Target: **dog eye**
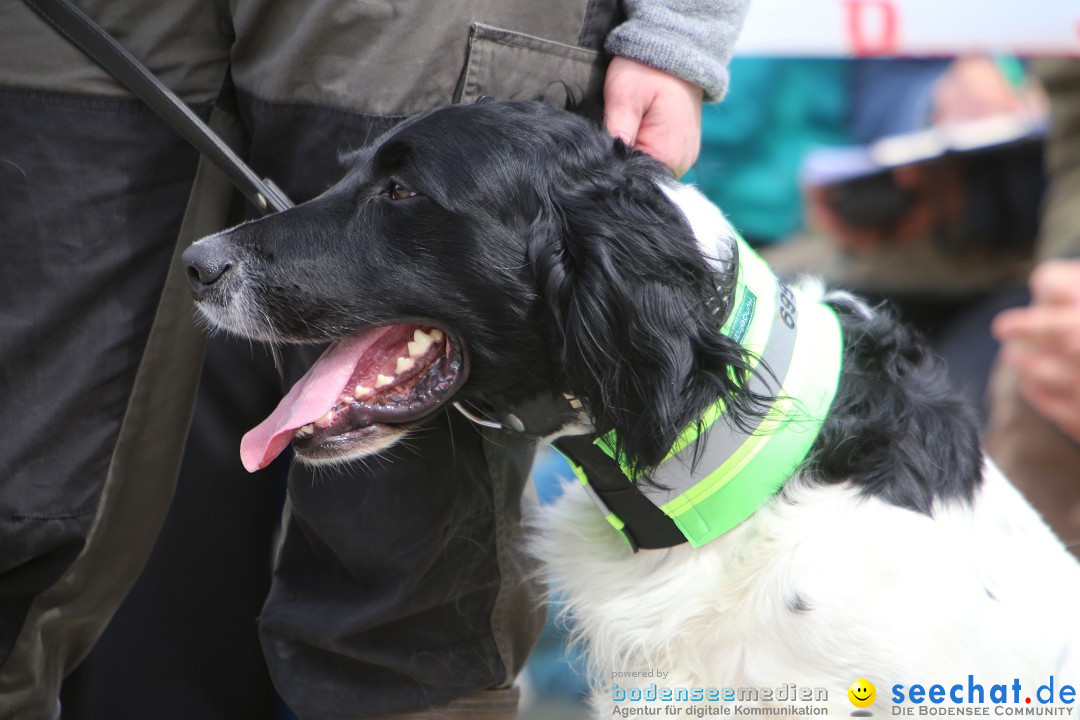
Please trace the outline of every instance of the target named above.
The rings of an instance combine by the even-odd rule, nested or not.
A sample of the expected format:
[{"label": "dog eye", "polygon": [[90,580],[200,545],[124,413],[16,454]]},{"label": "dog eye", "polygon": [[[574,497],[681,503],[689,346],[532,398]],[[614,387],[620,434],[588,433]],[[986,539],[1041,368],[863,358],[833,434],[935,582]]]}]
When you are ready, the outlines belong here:
[{"label": "dog eye", "polygon": [[407,199],[416,196],[416,192],[396,181],[391,181],[384,192],[390,199],[395,201]]}]

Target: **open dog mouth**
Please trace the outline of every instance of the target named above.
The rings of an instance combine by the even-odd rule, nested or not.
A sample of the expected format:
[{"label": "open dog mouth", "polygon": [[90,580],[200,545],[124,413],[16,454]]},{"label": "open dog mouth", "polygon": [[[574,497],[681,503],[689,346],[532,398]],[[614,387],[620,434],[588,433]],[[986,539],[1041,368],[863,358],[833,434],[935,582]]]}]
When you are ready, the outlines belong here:
[{"label": "open dog mouth", "polygon": [[373,328],[358,335],[350,336],[331,345],[301,379],[292,388],[269,417],[246,434],[241,443],[241,457],[245,468],[252,472],[269,464],[291,443],[298,456],[313,461],[333,459],[349,455],[358,445],[376,442],[380,433],[386,434],[387,426],[418,420],[432,413],[447,401],[466,379],[465,358],[457,343],[452,343],[443,330],[430,326],[409,324]]}]

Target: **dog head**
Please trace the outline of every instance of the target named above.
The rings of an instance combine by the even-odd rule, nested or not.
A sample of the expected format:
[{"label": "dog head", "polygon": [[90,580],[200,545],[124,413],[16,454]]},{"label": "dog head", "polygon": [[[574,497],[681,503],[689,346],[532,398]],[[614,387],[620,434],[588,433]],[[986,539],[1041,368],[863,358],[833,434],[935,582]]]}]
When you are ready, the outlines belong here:
[{"label": "dog head", "polygon": [[502,408],[568,393],[583,399],[589,420],[597,432],[616,431],[621,455],[634,467],[658,464],[682,430],[719,396],[728,397],[731,420],[754,414],[753,399],[738,391],[748,364],[740,347],[717,332],[727,313],[737,257],[731,230],[718,211],[693,191],[677,185],[662,167],[579,117],[538,104],[492,102],[439,109],[406,121],[371,146],[345,157],[346,175],[322,195],[285,212],[250,222],[195,243],[184,256],[200,314],[214,327],[273,343],[334,343],[255,435],[244,455],[249,468],[262,466],[292,441],[299,458],[317,462],[351,459],[382,450],[452,398]]}]

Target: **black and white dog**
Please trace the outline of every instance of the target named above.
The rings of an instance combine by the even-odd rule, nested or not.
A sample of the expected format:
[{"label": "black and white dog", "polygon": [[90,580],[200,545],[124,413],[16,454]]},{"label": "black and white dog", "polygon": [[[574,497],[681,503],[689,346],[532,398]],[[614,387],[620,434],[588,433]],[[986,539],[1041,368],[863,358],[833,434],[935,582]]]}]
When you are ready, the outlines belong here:
[{"label": "black and white dog", "polygon": [[[738,314],[740,253],[732,230],[715,207],[653,163],[577,117],[536,104],[494,102],[440,109],[405,122],[371,147],[350,155],[346,177],[321,196],[293,209],[205,238],[184,253],[200,312],[214,327],[273,343],[335,343],[265,422],[246,436],[241,454],[249,470],[266,464],[291,443],[299,459],[313,463],[342,462],[381,452],[450,402],[502,419],[545,398],[574,398],[551,435],[591,432],[608,437],[608,454],[645,495],[673,491],[655,477],[689,427],[697,429],[691,466],[708,461],[700,446],[714,432],[750,439],[789,388],[747,381],[755,372],[755,354],[720,328]],[[544,514],[537,549],[604,678],[618,671],[620,688],[765,688],[785,684],[828,689],[833,712],[851,712],[846,688],[861,677],[881,685],[879,703],[905,699],[911,684],[1007,683],[1017,678],[1030,696],[1053,675],[1058,686],[1080,682],[1080,568],[1029,506],[982,455],[970,411],[949,392],[941,366],[905,327],[842,294],[826,295],[812,285],[785,296],[791,310],[828,307],[843,333],[829,410],[796,464],[749,517],[712,540],[634,551],[584,491],[574,488]],[[620,702],[601,687],[598,708],[608,716]],[[720,398],[723,414],[707,433],[702,419]],[[902,684],[900,698],[884,690]]]}]

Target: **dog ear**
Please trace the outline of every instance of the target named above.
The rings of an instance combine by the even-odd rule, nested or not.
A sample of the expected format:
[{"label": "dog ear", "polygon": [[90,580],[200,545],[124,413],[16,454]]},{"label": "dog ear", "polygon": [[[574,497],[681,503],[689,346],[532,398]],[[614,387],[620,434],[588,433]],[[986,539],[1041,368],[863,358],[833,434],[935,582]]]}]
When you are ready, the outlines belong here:
[{"label": "dog ear", "polygon": [[606,169],[594,169],[583,179],[553,183],[549,198],[544,198],[529,246],[530,262],[544,304],[553,321],[568,391],[585,398],[596,431],[615,430],[620,460],[639,474],[660,463],[679,435],[722,395],[728,403],[728,421],[753,428],[760,414],[752,398],[745,398],[737,388],[744,386],[748,365],[743,348],[718,332],[726,313],[716,311],[718,290],[731,284],[706,261],[688,221],[659,185],[672,182],[652,160],[626,149],[617,141],[613,161]]}]

